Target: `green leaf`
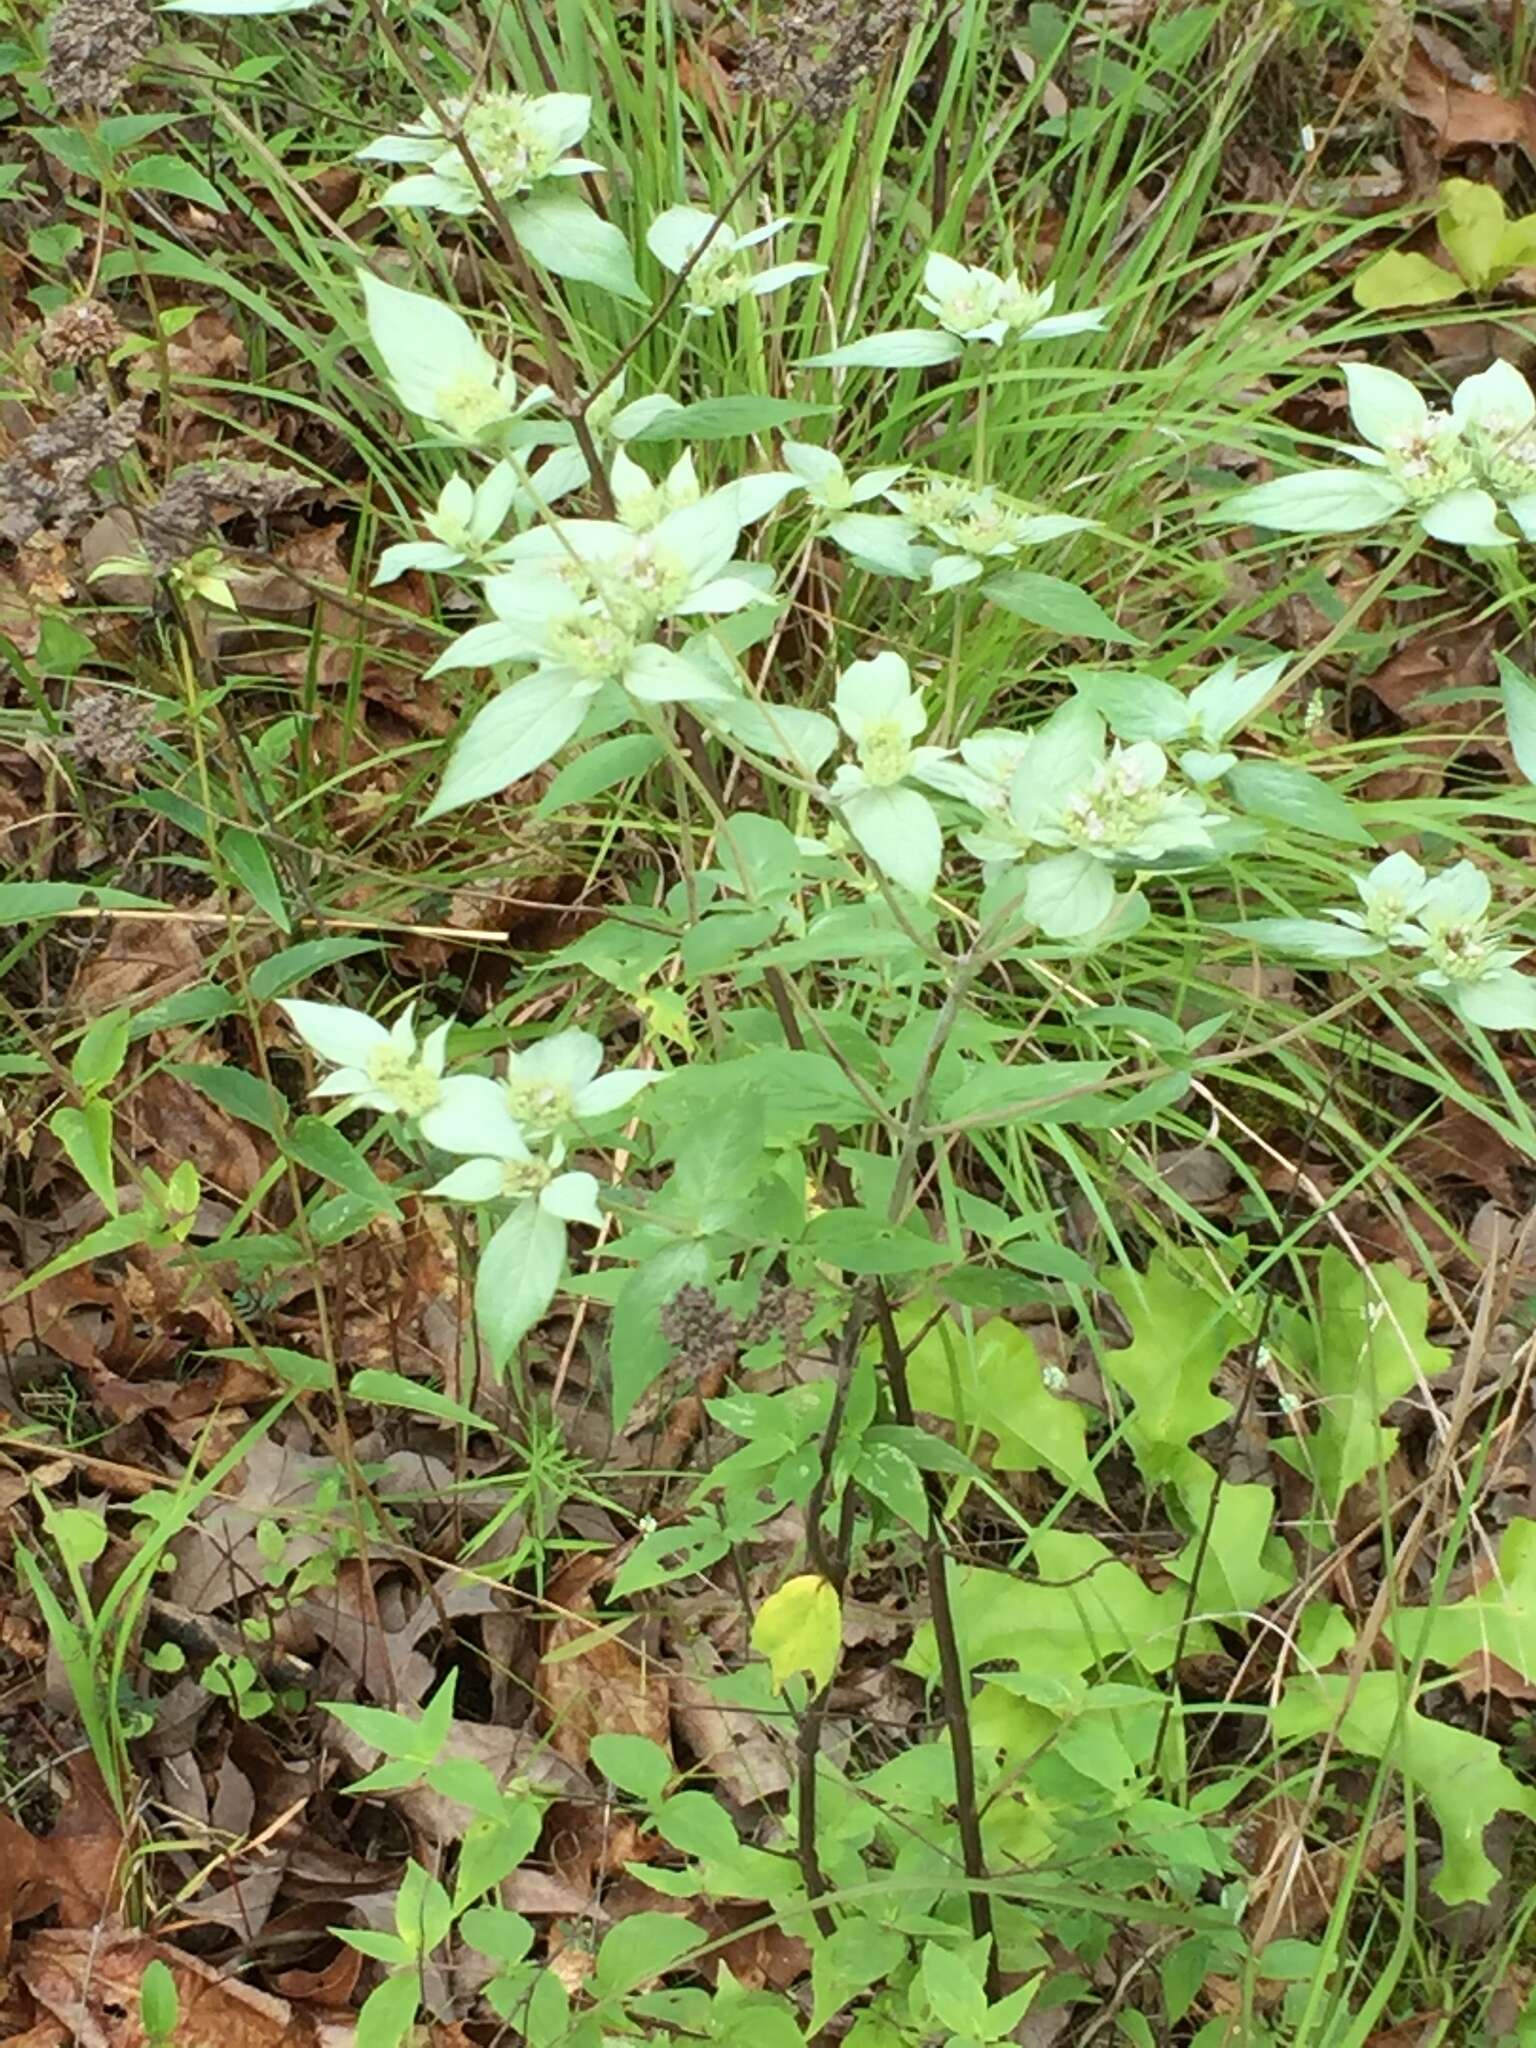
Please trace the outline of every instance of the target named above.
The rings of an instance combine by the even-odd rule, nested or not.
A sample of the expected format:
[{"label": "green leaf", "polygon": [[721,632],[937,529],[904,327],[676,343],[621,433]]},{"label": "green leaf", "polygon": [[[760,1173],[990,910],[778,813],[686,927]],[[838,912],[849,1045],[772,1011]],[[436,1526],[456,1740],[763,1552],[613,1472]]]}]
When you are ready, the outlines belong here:
[{"label": "green leaf", "polygon": [[1521,773],[1528,782],[1536,783],[1536,684],[1503,653],[1496,653],[1495,658],[1500,679],[1501,694],[1511,749]]},{"label": "green leaf", "polygon": [[943,849],[941,829],[931,803],[921,792],[907,786],[859,788],[842,800],[841,814],[846,826],[863,851],[893,881],[926,900],[937,882]]},{"label": "green leaf", "polygon": [[95,1094],[116,1078],[123,1064],[129,1041],[130,1012],[125,1007],[113,1011],[95,1021],[85,1032],[71,1060],[71,1073],[78,1086],[87,1094]]},{"label": "green leaf", "polygon": [[1066,671],[1077,692],[1098,711],[1118,737],[1131,741],[1147,739],[1162,743],[1183,737],[1192,727],[1191,703],[1183,693],[1158,677],[1137,672],[1072,665]]},{"label": "green leaf", "polygon": [[666,1245],[652,1255],[628,1277],[614,1307],[611,1325],[612,1398],[615,1428],[622,1428],[639,1400],[667,1365],[672,1350],[659,1329],[660,1308],[683,1286],[704,1284],[711,1276],[710,1258],[703,1243],[690,1240]]},{"label": "green leaf", "polygon": [[1495,1574],[1468,1598],[1441,1607],[1398,1607],[1384,1623],[1385,1632],[1403,1659],[1415,1662],[1427,1658],[1452,1669],[1476,1654],[1487,1651],[1536,1685],[1536,1521],[1518,1517],[1503,1531]]},{"label": "green leaf", "polygon": [[367,1368],[353,1375],[348,1386],[349,1394],[356,1399],[400,1408],[477,1432],[492,1431],[494,1427],[472,1409],[443,1393],[397,1373]]},{"label": "green leaf", "polygon": [[1469,287],[1479,292],[1498,281],[1499,258],[1508,225],[1505,201],[1493,186],[1455,177],[1441,184],[1436,224],[1440,240]]},{"label": "green leaf", "polygon": [[1243,809],[1258,816],[1349,844],[1370,845],[1371,833],[1359,822],[1353,803],[1336,788],[1293,764],[1271,761],[1245,761],[1230,769],[1224,779],[1229,792]]},{"label": "green leaf", "polygon": [[[357,2017],[355,2048],[399,2048],[413,2029],[418,2010],[420,1986],[416,1972],[406,1972],[385,1978],[367,1997]],[[241,8],[232,0],[220,0],[207,11],[289,12],[298,10],[292,6],[279,6],[268,0],[259,8]],[[190,0],[171,0],[171,5],[185,4],[187,11],[204,11],[202,6],[193,8]]]},{"label": "green leaf", "polygon": [[628,1914],[607,1932],[598,1951],[593,1985],[605,1997],[617,1997],[633,1990],[644,1981],[664,1973],[701,1944],[700,1931],[688,1920],[674,1913],[640,1912]]},{"label": "green leaf", "polygon": [[602,741],[566,764],[556,775],[536,808],[535,816],[548,817],[642,775],[662,757],[664,751],[660,742],[647,733],[627,733]]},{"label": "green leaf", "polygon": [[1139,644],[1140,636],[1115,621],[1088,592],[1070,581],[1034,571],[1012,570],[989,579],[981,586],[982,594],[1008,612],[1059,635],[1122,644]]},{"label": "green leaf", "polygon": [[958,360],[963,353],[963,345],[957,338],[937,329],[907,329],[874,335],[822,354],[806,359],[806,367],[857,367],[907,369],[940,365]]},{"label": "green leaf", "polygon": [[1023,902],[1025,915],[1049,938],[1068,940],[1084,938],[1099,927],[1113,910],[1116,892],[1113,876],[1104,864],[1085,851],[1074,849],[1034,863],[1027,869]]},{"label": "green leaf", "polygon": [[1357,306],[1369,311],[1440,304],[1462,297],[1466,288],[1461,279],[1428,257],[1417,253],[1389,252],[1364,265],[1352,279],[1351,292]]},{"label": "green leaf", "polygon": [[1481,1846],[1484,1829],[1500,1810],[1536,1819],[1536,1791],[1520,1782],[1504,1763],[1494,1741],[1424,1715],[1404,1699],[1406,1676],[1395,1671],[1367,1671],[1359,1676],[1324,1674],[1293,1679],[1273,1714],[1273,1732],[1280,1741],[1305,1738],[1337,1729],[1336,1743],[1346,1751],[1386,1762],[1401,1773],[1430,1807],[1442,1835],[1443,1864],[1431,1888],[1448,1904],[1488,1900],[1500,1874]]},{"label": "green leaf", "polygon": [[378,950],[378,941],[359,938],[334,937],[307,941],[286,949],[256,964],[250,972],[249,983],[252,996],[263,1002],[283,994],[326,967],[362,953]]},{"label": "green leaf", "polygon": [[1276,1445],[1277,1454],[1313,1481],[1325,1514],[1335,1515],[1348,1489],[1389,1458],[1397,1443],[1398,1431],[1380,1424],[1381,1413],[1420,1379],[1431,1380],[1447,1368],[1451,1354],[1426,1340],[1429,1289],[1386,1262],[1363,1271],[1337,1247],[1329,1246],[1321,1256],[1316,1310],[1311,1314],[1285,1307],[1276,1313],[1276,1336],[1310,1378],[1319,1398],[1307,1411],[1314,1424],[1309,1434]]},{"label": "green leaf", "polygon": [[648,298],[636,279],[629,243],[618,227],[602,219],[588,204],[572,195],[561,193],[522,200],[506,211],[516,240],[533,260],[554,275],[592,284],[621,299],[644,304]]},{"label": "green leaf", "polygon": [[542,766],[573,736],[586,715],[590,699],[575,693],[562,674],[533,674],[505,690],[482,708],[456,744],[438,792],[422,816],[425,823],[451,810],[500,791]]},{"label": "green leaf", "polygon": [[1243,1331],[1238,1319],[1182,1276],[1170,1259],[1159,1253],[1142,1275],[1122,1268],[1104,1275],[1103,1283],[1131,1327],[1130,1345],[1100,1352],[1100,1367],[1136,1404],[1126,1426],[1126,1437],[1143,1475],[1154,1484],[1168,1476],[1193,1438],[1223,1422],[1232,1412],[1230,1402],[1212,1393],[1211,1382]]},{"label": "green leaf", "polygon": [[602,1734],[593,1738],[590,1750],[591,1757],[598,1770],[617,1787],[647,1805],[654,1805],[663,1797],[675,1773],[675,1767],[669,1755],[660,1745],[644,1737],[628,1734]]},{"label": "green leaf", "polygon": [[255,832],[243,827],[229,826],[218,837],[219,852],[231,870],[259,907],[285,935],[291,931],[291,922],[267,847]]},{"label": "green leaf", "polygon": [[[906,1958],[907,1942],[901,1934],[870,1916],[856,1915],[839,1923],[830,1937],[816,1940],[812,1954],[813,2006],[807,2028],[809,2038],[816,2039],[828,2021],[857,1994],[874,1985],[883,1985],[897,1973]],[[860,2048],[891,2048],[910,2039],[906,2031],[891,2030],[890,2043],[877,2033],[873,2045],[861,2040]],[[856,2039],[857,2027],[848,2039]]]},{"label": "green leaf", "polygon": [[[1168,1669],[1177,1651],[1186,1596],[1182,1586],[1158,1593],[1093,1536],[1054,1529],[1038,1531],[1030,1547],[1028,1568],[1037,1574],[967,1566],[951,1572],[952,1603],[966,1667],[1004,1661],[1039,1674],[1072,1678],[1116,1657],[1130,1656],[1149,1674]],[[938,1657],[931,1623],[924,1623],[916,1634],[905,1665],[927,1680],[938,1674]],[[1213,1640],[1196,1629],[1186,1639],[1185,1650]]]},{"label": "green leaf", "polygon": [[335,1385],[335,1375],[323,1361],[288,1347],[267,1345],[224,1347],[210,1351],[209,1356],[234,1359],[271,1371],[290,1386],[306,1391],[330,1392]]},{"label": "green leaf", "polygon": [[626,445],[682,440],[702,442],[730,439],[766,431],[810,415],[825,415],[833,409],[827,406],[751,395],[731,395],[671,407],[659,413],[626,439]]},{"label": "green leaf", "polygon": [[1510,968],[1490,971],[1472,982],[1456,984],[1441,993],[1460,1017],[1485,1030],[1536,1030],[1536,979]]},{"label": "green leaf", "polygon": [[810,1673],[815,1691],[821,1691],[831,1684],[841,1646],[841,1604],[835,1587],[819,1574],[811,1573],[791,1577],[761,1604],[751,1630],[751,1647],[769,1660],[773,1689],[780,1692],[790,1678],[803,1671]]},{"label": "green leaf", "polygon": [[1196,1533],[1169,1570],[1186,1585],[1199,1562],[1199,1577],[1194,1589],[1194,1608],[1206,1618],[1249,1620],[1290,1587],[1296,1577],[1289,1551],[1275,1527],[1275,1496],[1266,1484],[1228,1482],[1220,1489],[1210,1527],[1210,1541],[1201,1553],[1200,1534],[1205,1528],[1215,1474],[1205,1460],[1191,1453],[1174,1479]]},{"label": "green leaf", "polygon": [[947,1316],[918,1337],[931,1318],[926,1303],[904,1310],[897,1323],[904,1341],[916,1340],[906,1362],[913,1407],[952,1423],[963,1442],[970,1431],[985,1431],[996,1444],[990,1463],[996,1472],[1049,1470],[1070,1487],[1099,1502],[1103,1498],[1085,1447],[1089,1412],[1077,1402],[1047,1388],[1038,1354],[1026,1330],[1000,1317],[968,1331],[962,1322]]},{"label": "green leaf", "polygon": [[1378,956],[1387,951],[1387,942],[1357,929],[1321,920],[1279,917],[1216,923],[1214,928],[1244,939],[1263,949],[1326,961],[1340,961]]},{"label": "green leaf", "polygon": [[536,1200],[520,1201],[481,1250],[475,1285],[476,1323],[488,1346],[495,1369],[503,1369],[526,1334],[549,1309],[565,1267],[566,1224],[543,1209]]},{"label": "green leaf", "polygon": [[79,1108],[61,1107],[49,1118],[49,1129],[64,1148],[76,1170],[113,1218],[118,1215],[118,1201],[115,1166],[112,1154],[113,1113],[111,1103],[98,1097]]},{"label": "green leaf", "polygon": [[175,2034],[180,2018],[180,2004],[174,1977],[166,1964],[156,1956],[146,1965],[140,1985],[139,2007],[142,2030],[153,2040],[168,2039]]},{"label": "green leaf", "polygon": [[140,159],[128,170],[125,181],[129,189],[162,191],[189,200],[206,209],[217,212],[228,211],[228,201],[203,173],[181,158],[167,153],[154,153]]},{"label": "green leaf", "polygon": [[853,1476],[864,1489],[910,1527],[919,1533],[926,1531],[928,1524],[928,1498],[919,1469],[905,1451],[892,1444],[865,1442],[853,1466]]},{"label": "green leaf", "polygon": [[987,2037],[987,1997],[979,1974],[955,1951],[933,1941],[925,1945],[921,1971],[921,1984],[931,2012],[942,2028],[965,2039],[978,2040]]},{"label": "green leaf", "polygon": [[1329,534],[1357,531],[1378,525],[1400,513],[1406,501],[1399,487],[1389,479],[1365,468],[1311,470],[1274,479],[1231,495],[1208,516],[1223,523],[1246,523],[1274,531],[1308,534]]},{"label": "green leaf", "polygon": [[867,1275],[894,1275],[929,1270],[948,1263],[955,1255],[918,1227],[890,1223],[883,1213],[852,1205],[830,1210],[812,1217],[805,1231],[805,1244],[817,1258],[836,1265],[846,1272]]},{"label": "green leaf", "polygon": [[287,1136],[286,1149],[291,1159],[369,1205],[373,1214],[395,1216],[399,1213],[392,1193],[371,1169],[364,1155],[334,1126],[314,1115],[298,1117]]},{"label": "green leaf", "polygon": [[167,1071],[230,1114],[276,1138],[280,1133],[286,1106],[269,1083],[260,1077],[235,1066],[201,1062],[169,1065]]}]

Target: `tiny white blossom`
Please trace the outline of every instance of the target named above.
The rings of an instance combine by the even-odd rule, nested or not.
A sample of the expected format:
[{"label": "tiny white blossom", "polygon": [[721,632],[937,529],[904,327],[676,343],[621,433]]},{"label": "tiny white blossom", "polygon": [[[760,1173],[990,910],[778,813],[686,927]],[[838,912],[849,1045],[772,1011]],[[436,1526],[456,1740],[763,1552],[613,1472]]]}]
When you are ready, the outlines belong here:
[{"label": "tiny white blossom", "polygon": [[1036,291],[1023,283],[1016,269],[1005,277],[983,267],[965,265],[936,251],[926,259],[921,303],[945,331],[966,342],[985,342],[996,346],[1009,339],[1042,339],[1059,337],[1103,327],[1104,309],[1090,309],[1079,313],[1051,315],[1056,287],[1048,283]]},{"label": "tiny white blossom", "polygon": [[596,1035],[575,1028],[551,1035],[530,1047],[509,1052],[505,1081],[470,1075],[456,1081],[449,1099],[421,1124],[424,1137],[443,1150],[459,1154],[490,1151],[485,1134],[514,1127],[522,1141],[540,1141],[555,1133],[599,1119],[627,1106],[654,1078],[647,1072],[631,1069],[602,1073],[603,1047]]},{"label": "tiny white blossom", "polygon": [[546,1155],[532,1151],[510,1119],[486,1126],[477,1155],[454,1168],[426,1192],[448,1200],[479,1204],[503,1200],[534,1203],[541,1211],[563,1223],[580,1222],[598,1226],[602,1220],[597,1204],[598,1182],[586,1171],[560,1171],[565,1152],[557,1140]]},{"label": "tiny white blossom", "polygon": [[690,314],[711,315],[748,296],[761,297],[791,282],[823,273],[824,264],[797,260],[758,271],[752,253],[793,223],[786,217],[741,235],[706,211],[688,206],[675,206],[654,220],[646,236],[648,247],[666,269],[679,274],[703,247],[687,278],[682,300]]},{"label": "tiny white blossom", "polygon": [[421,205],[452,214],[469,216],[483,208],[483,197],[454,135],[460,135],[491,193],[501,199],[523,197],[546,180],[567,178],[601,168],[585,158],[564,154],[584,136],[592,115],[590,97],[576,94],[527,95],[512,91],[489,91],[470,101],[454,98],[442,103],[447,129],[430,108],[400,132],[356,152],[361,160],[430,165],[430,170],[396,180],[381,196],[383,205]]},{"label": "tiny white blossom", "polygon": [[420,1118],[439,1107],[457,1084],[442,1080],[448,1025],[440,1025],[418,1045],[413,1023],[414,1005],[408,1007],[390,1028],[365,1013],[349,1007],[288,998],[277,1004],[304,1043],[336,1069],[311,1091],[316,1096],[350,1096],[356,1106]]}]

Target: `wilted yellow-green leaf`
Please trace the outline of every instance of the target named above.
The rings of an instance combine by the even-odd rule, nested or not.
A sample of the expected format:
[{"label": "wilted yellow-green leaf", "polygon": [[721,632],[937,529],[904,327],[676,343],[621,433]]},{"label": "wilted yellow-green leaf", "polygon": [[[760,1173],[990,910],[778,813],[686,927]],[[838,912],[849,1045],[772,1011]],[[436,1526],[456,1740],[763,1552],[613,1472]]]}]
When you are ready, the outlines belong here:
[{"label": "wilted yellow-green leaf", "polygon": [[802,1574],[789,1579],[761,1605],[752,1630],[752,1647],[769,1659],[774,1690],[781,1690],[789,1678],[802,1670],[809,1673],[818,1692],[829,1684],[836,1667],[841,1639],[841,1611],[838,1593],[828,1580],[816,1574]]},{"label": "wilted yellow-green leaf", "polygon": [[1466,288],[1461,279],[1423,255],[1393,252],[1381,256],[1365,266],[1353,277],[1352,294],[1360,308],[1371,311],[1442,303],[1462,296]]}]

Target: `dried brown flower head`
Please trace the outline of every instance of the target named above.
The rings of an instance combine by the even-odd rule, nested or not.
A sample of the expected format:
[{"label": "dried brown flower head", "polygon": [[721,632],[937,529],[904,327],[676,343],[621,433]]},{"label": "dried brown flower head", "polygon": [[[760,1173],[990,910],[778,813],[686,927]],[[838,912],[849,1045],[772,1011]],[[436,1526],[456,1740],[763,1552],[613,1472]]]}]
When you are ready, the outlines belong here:
[{"label": "dried brown flower head", "polygon": [[109,355],[123,340],[123,331],[111,309],[101,301],[84,300],[56,309],[48,315],[38,339],[38,350],[44,362],[51,366],[77,366]]},{"label": "dried brown flower head", "polygon": [[883,64],[899,37],[906,33],[918,11],[919,0],[785,0],[760,34],[746,45],[736,75],[741,89],[756,96],[797,106],[810,120],[829,121],[844,111],[860,83]]},{"label": "dried brown flower head", "polygon": [[738,1318],[718,1300],[708,1287],[686,1284],[662,1306],[659,1318],[661,1333],[676,1354],[676,1363],[687,1373],[701,1374],[735,1356],[740,1347],[741,1331]]},{"label": "dried brown flower head", "polygon": [[51,20],[46,78],[58,109],[66,113],[111,106],[120,96],[133,68],[158,41],[158,29],[146,0],[63,0]]},{"label": "dried brown flower head", "polygon": [[136,400],[109,411],[101,399],[88,397],[75,400],[64,412],[35,431],[0,464],[0,537],[20,547],[39,535],[64,538],[78,530],[96,510],[89,480],[102,465],[122,459],[134,445],[140,409]]},{"label": "dried brown flower head", "polygon": [[82,768],[97,771],[124,788],[133,786],[138,769],[147,755],[151,726],[146,704],[137,697],[104,688],[76,688],[71,695],[69,710],[70,730],[61,746]]}]

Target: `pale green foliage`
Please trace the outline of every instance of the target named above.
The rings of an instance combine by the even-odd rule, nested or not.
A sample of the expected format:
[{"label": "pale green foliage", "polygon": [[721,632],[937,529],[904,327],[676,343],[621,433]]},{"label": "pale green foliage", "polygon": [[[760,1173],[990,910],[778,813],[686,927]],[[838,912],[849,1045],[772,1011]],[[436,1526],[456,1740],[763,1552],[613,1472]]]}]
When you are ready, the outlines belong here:
[{"label": "pale green foliage", "polygon": [[1496,1563],[1480,1566],[1489,1574],[1475,1592],[1461,1600],[1429,1608],[1401,1607],[1389,1617],[1385,1630],[1401,1656],[1409,1661],[1427,1658],[1450,1668],[1482,1653],[1501,1660],[1528,1683],[1536,1683],[1536,1522],[1522,1517],[1510,1523],[1500,1539]]},{"label": "pale green foliage", "polygon": [[1456,267],[1454,273],[1429,257],[1415,252],[1388,252],[1361,267],[1350,287],[1356,303],[1367,310],[1440,304],[1471,292],[1484,292],[1500,284],[1516,270],[1536,261],[1536,214],[1511,219],[1498,187],[1461,178],[1444,179],[1439,189],[1436,223],[1441,245]]},{"label": "pale green foliage", "polygon": [[1394,1671],[1366,1671],[1357,1677],[1327,1674],[1293,1679],[1274,1713],[1275,1733],[1285,1740],[1337,1730],[1337,1743],[1346,1752],[1387,1761],[1410,1782],[1429,1807],[1441,1831],[1444,1859],[1432,1889],[1448,1904],[1485,1899],[1499,1874],[1481,1845],[1484,1829],[1500,1810],[1536,1819],[1536,1791],[1521,1783],[1501,1759],[1497,1745],[1489,1739],[1427,1716],[1405,1695],[1406,1679]]}]

